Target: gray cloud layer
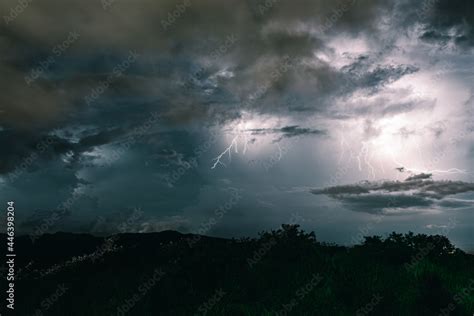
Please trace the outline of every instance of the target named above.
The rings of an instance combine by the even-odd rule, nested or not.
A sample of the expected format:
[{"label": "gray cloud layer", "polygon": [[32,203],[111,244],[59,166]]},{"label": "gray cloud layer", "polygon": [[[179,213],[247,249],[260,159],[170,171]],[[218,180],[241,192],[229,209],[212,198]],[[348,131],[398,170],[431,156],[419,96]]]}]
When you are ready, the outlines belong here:
[{"label": "gray cloud layer", "polygon": [[[323,61],[308,63],[315,53],[328,51],[327,39],[337,34],[371,33],[374,40],[383,36],[378,26],[385,17],[391,15],[394,29],[410,27],[416,23],[422,23],[429,32],[444,32],[453,27],[463,26],[457,42],[463,45],[471,42],[472,6],[468,1],[440,1],[423,16],[417,18],[423,8],[421,4],[387,1],[279,1],[267,6],[265,1],[255,2],[235,1],[225,2],[210,0],[189,3],[180,11],[175,1],[143,1],[132,3],[114,1],[108,9],[102,8],[100,2],[83,3],[49,0],[30,4],[14,19],[0,26],[0,45],[5,57],[0,63],[3,91],[1,95],[2,113],[0,125],[21,127],[44,126],[63,121],[71,112],[84,110],[84,97],[103,80],[106,75],[132,51],[139,53],[138,61],[121,76],[103,96],[104,101],[113,94],[127,96],[139,95],[150,100],[165,100],[159,107],[175,121],[184,122],[201,118],[229,119],[229,105],[238,111],[239,105],[270,79],[270,72],[280,64],[283,57],[288,56],[294,61],[294,67],[273,80],[272,84],[260,95],[256,111],[287,111],[287,104],[281,101],[288,92],[295,91],[306,101],[299,106],[309,111],[322,111],[334,94],[349,93],[358,88],[374,89],[417,70],[412,65],[381,65],[369,70],[364,59],[359,59],[341,71]],[[50,57],[55,57],[39,78],[29,85],[25,83],[25,76]],[[186,82],[195,69],[207,65],[191,83],[187,99],[180,94],[180,82]],[[67,41],[69,32],[76,32],[79,36],[57,54],[55,47]],[[17,1],[2,1],[2,12],[8,12],[17,5]],[[224,67],[235,73],[232,78],[217,75]],[[176,10],[180,12],[170,26],[164,27],[169,18]],[[412,18],[409,23],[399,17],[398,13]],[[202,88],[207,86],[212,95],[202,93]]]},{"label": "gray cloud layer", "polygon": [[[88,195],[77,202],[77,209],[117,211],[134,207],[136,196],[146,210],[155,212],[180,225],[187,222],[176,214],[198,201],[202,191],[220,188],[222,178],[235,179],[242,170],[215,175],[207,174],[207,165],[222,146],[209,131],[244,117],[244,113],[272,115],[279,122],[275,126],[253,127],[248,130],[256,136],[275,135],[274,142],[306,135],[325,140],[339,133],[320,121],[363,118],[365,137],[378,135],[372,120],[419,109],[433,109],[437,101],[410,97],[413,91],[401,88],[391,95],[385,88],[418,74],[424,68],[409,59],[384,58],[395,53],[402,55],[406,47],[397,40],[413,33],[428,50],[465,56],[473,46],[473,13],[471,0],[408,1],[330,0],[229,1],[207,0],[200,1],[150,0],[128,1],[116,0],[103,7],[101,1],[55,0],[30,1],[26,7],[17,9],[17,0],[7,0],[0,3],[3,19],[0,25],[0,86],[0,175],[6,179],[26,161],[23,175],[12,183],[1,184],[3,196],[27,199],[31,210],[53,208],[68,197],[69,191],[63,188],[82,188]],[[399,183],[350,185],[345,193],[320,192],[368,209],[382,208],[390,194],[398,194],[404,206],[431,205],[432,201],[472,188],[464,183],[445,183],[421,178]],[[171,191],[161,179],[184,167],[192,159],[200,160],[205,167],[187,169],[174,184],[179,190]],[[364,38],[365,52],[342,55],[335,47],[353,44],[353,38]],[[153,112],[162,118],[145,131],[128,146],[131,130],[145,124]],[[104,167],[103,159],[125,148],[113,165]],[[138,56],[118,73],[116,66],[124,64],[132,52]],[[432,126],[432,133],[441,137],[445,131],[444,127]],[[326,57],[345,58],[347,63],[337,64]],[[308,159],[325,149],[311,148]],[[247,174],[246,182],[252,183],[257,175]],[[338,108],[339,100],[348,106],[344,110]],[[288,163],[300,175],[306,172]],[[409,135],[415,132],[401,129],[400,134]],[[271,182],[290,181],[284,177]],[[354,95],[361,95],[365,98],[362,102]],[[96,95],[90,103],[86,97]],[[408,196],[408,189],[417,192]]]},{"label": "gray cloud layer", "polygon": [[436,181],[431,179],[431,174],[418,174],[409,177],[403,181],[389,181],[373,182],[367,181],[357,184],[343,185],[311,190],[311,193],[318,195],[323,194],[343,202],[353,209],[359,211],[373,213],[380,213],[387,209],[399,208],[406,209],[416,207],[420,210],[440,203],[439,201],[451,195],[474,191],[474,183],[470,183],[459,181]]}]

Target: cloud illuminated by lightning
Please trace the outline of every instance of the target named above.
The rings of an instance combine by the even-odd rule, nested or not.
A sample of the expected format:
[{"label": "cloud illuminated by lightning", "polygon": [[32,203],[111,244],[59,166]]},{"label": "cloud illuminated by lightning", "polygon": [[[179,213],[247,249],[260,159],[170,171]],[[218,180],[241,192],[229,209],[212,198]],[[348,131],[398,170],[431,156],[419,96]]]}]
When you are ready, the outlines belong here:
[{"label": "cloud illuminated by lightning", "polygon": [[[367,170],[369,179],[376,179],[378,169],[385,174],[385,170],[383,161],[388,162],[395,167],[404,167],[404,171],[414,174],[424,173],[437,174],[467,174],[467,171],[455,167],[446,169],[432,168],[427,167],[433,164],[427,164],[419,142],[415,142],[415,147],[423,167],[419,168],[403,163],[396,159],[395,152],[405,153],[407,149],[404,142],[398,144],[392,136],[392,132],[383,131],[380,135],[364,141],[361,141],[358,149],[354,153],[353,146],[358,143],[352,139],[347,140],[345,135],[342,131],[347,130],[344,123],[340,135],[340,152],[338,164],[342,163],[347,156],[347,163],[355,162],[359,171]],[[379,165],[377,168],[374,163],[374,158],[378,158]],[[397,178],[401,175],[398,173]],[[386,157],[385,160],[381,158]]]},{"label": "cloud illuminated by lightning", "polygon": [[230,163],[232,159],[232,151],[237,154],[239,151],[239,139],[243,145],[242,153],[245,155],[248,149],[249,140],[248,133],[249,121],[241,119],[234,128],[236,134],[233,138],[229,145],[225,148],[223,152],[222,152],[211,161],[215,161],[210,169],[215,169],[219,165],[226,167],[227,165],[222,161],[227,154],[228,160]]},{"label": "cloud illuminated by lightning", "polygon": [[[232,149],[234,149],[235,153],[238,153],[238,139],[240,135],[241,134],[237,134],[233,139],[230,144],[223,152],[213,159],[214,163],[211,169],[215,169],[219,164],[224,166],[226,168],[226,164],[221,161],[223,159],[224,155],[228,154],[229,163],[230,162],[232,158]],[[247,144],[245,144],[244,147],[244,154],[247,149]]]},{"label": "cloud illuminated by lightning", "polygon": [[[246,154],[249,148],[249,144],[253,144],[256,139],[250,136],[254,134],[256,129],[266,129],[271,130],[274,126],[279,124],[278,120],[272,117],[260,117],[246,111],[242,111],[240,119],[232,123],[226,131],[230,131],[234,136],[228,146],[218,155],[212,159],[213,163],[210,169],[214,169],[220,165],[226,167],[228,162],[232,162],[232,153],[238,154],[239,153]],[[281,159],[281,148],[278,144],[279,152],[280,152],[279,156]],[[260,137],[265,137],[264,135],[260,135]],[[227,162],[223,161],[227,158]]]},{"label": "cloud illuminated by lightning", "polygon": [[363,170],[362,163],[363,163],[367,166],[368,176],[375,180],[376,177],[375,168],[372,164],[372,159],[374,155],[374,152],[370,150],[370,142],[363,142],[358,154],[354,154],[352,147],[348,143],[345,138],[344,132],[341,132],[340,136],[341,140],[340,139],[341,152],[339,157],[338,164],[341,164],[345,155],[346,149],[345,151],[346,146],[349,153],[348,164],[353,160],[357,161],[358,170],[361,171]]}]

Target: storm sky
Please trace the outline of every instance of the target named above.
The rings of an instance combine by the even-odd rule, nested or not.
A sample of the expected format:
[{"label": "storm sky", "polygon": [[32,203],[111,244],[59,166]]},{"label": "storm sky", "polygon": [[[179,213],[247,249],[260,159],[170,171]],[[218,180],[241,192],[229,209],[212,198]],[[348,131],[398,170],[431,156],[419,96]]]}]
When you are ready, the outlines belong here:
[{"label": "storm sky", "polygon": [[219,236],[245,236],[292,221],[316,233],[319,239],[344,243],[357,242],[358,236],[398,232],[444,233],[463,249],[474,249],[473,138],[474,3],[470,0],[378,1],[349,0],[339,1],[228,0],[138,1],[113,0],[69,1],[50,0],[4,1],[0,3],[3,20],[0,26],[0,200],[16,202],[18,231],[26,232],[83,231],[114,232],[126,220],[127,231],[146,232],[170,229]]}]

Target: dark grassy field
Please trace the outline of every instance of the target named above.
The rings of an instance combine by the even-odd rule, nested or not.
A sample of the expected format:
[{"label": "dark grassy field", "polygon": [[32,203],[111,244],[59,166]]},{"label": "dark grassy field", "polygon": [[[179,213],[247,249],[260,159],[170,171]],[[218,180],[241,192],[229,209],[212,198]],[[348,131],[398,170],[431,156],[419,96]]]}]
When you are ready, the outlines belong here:
[{"label": "dark grassy field", "polygon": [[147,234],[122,234],[109,237],[98,237],[82,234],[59,233],[43,236],[34,243],[26,236],[16,238],[17,268],[21,267],[16,280],[16,306],[14,315],[286,315],[474,315],[474,256],[455,249],[446,237],[392,233],[388,238],[372,237],[366,238],[363,244],[350,248],[318,242],[314,234],[300,231],[297,226],[284,225],[279,230],[262,233],[259,238],[234,240],[182,234],[171,231]]}]

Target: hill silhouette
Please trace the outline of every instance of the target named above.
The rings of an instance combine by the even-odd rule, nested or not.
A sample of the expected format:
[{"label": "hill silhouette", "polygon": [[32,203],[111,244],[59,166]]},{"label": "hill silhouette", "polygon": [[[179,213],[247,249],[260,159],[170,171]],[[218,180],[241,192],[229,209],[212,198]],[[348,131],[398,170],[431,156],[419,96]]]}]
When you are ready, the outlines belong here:
[{"label": "hill silhouette", "polygon": [[378,236],[366,237],[362,244],[350,247],[318,242],[315,233],[302,232],[298,225],[284,225],[279,229],[261,233],[258,238],[224,239],[168,231],[143,234],[122,234],[105,237],[99,237],[85,234],[59,233],[43,235],[33,243],[28,236],[17,237],[16,245],[17,255],[16,307],[14,315],[272,315],[471,315],[474,311],[474,257],[454,247],[446,237],[415,234],[391,234],[385,238]]}]

